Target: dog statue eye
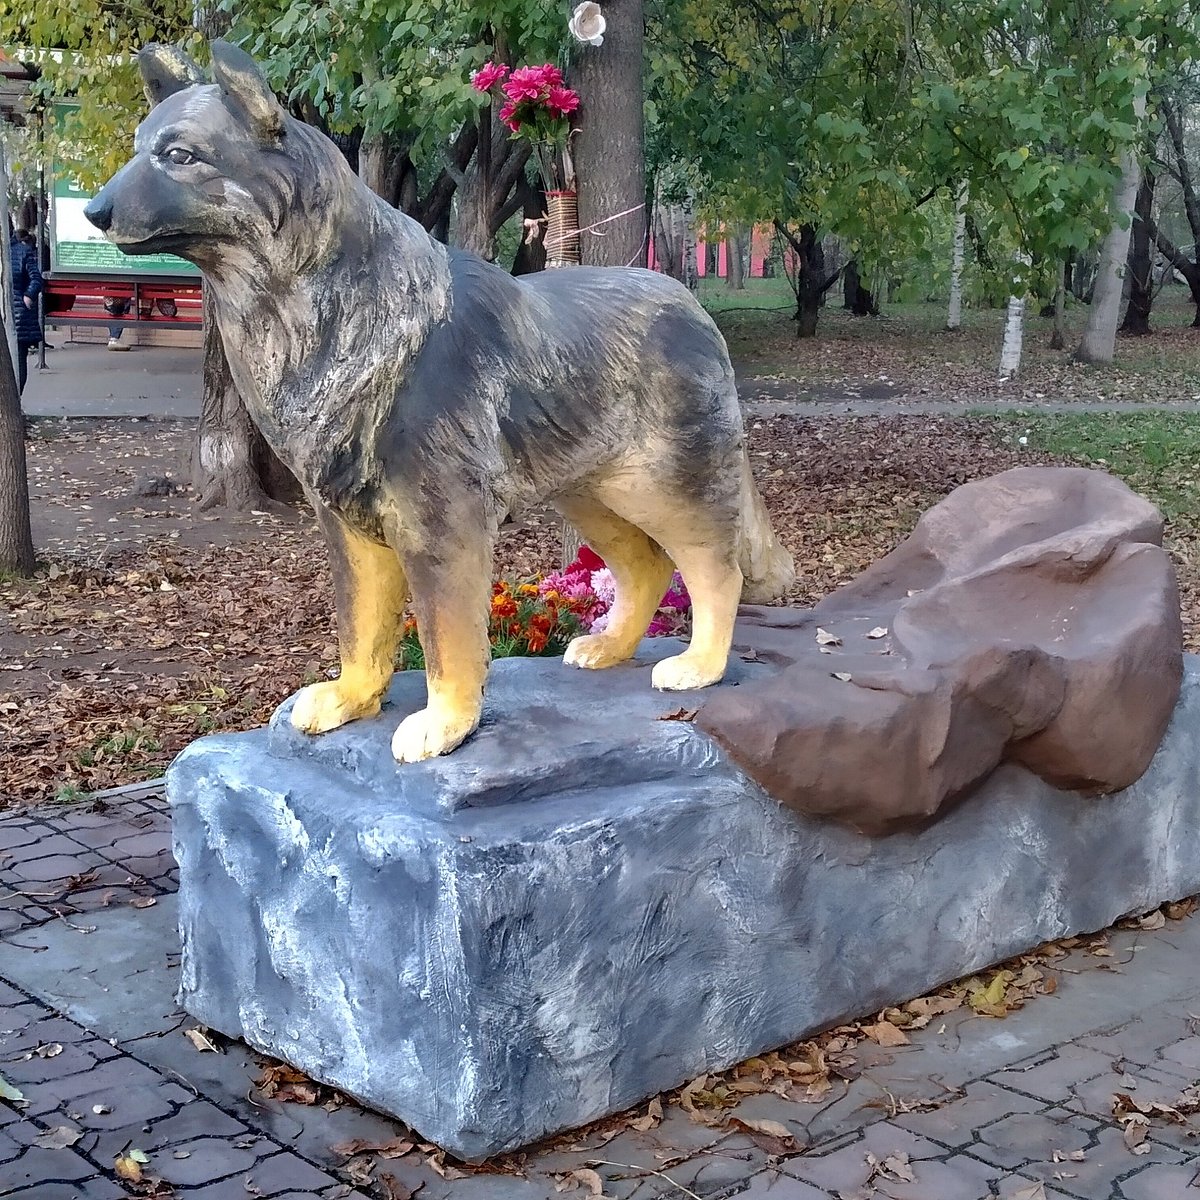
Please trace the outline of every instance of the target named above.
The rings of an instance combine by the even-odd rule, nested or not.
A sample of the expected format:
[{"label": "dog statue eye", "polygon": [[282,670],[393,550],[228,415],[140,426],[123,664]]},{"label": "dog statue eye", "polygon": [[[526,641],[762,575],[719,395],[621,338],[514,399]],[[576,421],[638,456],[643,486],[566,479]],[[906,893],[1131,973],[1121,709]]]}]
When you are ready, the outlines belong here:
[{"label": "dog statue eye", "polygon": [[166,152],[165,156],[173,165],[183,166],[190,165],[196,161],[196,156],[189,151],[181,147],[174,147]]}]

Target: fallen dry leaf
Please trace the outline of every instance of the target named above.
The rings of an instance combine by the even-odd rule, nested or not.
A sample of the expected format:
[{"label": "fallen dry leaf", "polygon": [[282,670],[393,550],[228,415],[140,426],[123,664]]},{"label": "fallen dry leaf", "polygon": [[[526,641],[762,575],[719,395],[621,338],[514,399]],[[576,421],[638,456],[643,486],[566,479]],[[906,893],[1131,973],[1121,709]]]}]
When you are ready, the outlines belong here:
[{"label": "fallen dry leaf", "polygon": [[565,1174],[564,1179],[585,1187],[590,1195],[594,1197],[602,1197],[604,1193],[604,1182],[601,1176],[594,1169],[586,1168],[576,1168]]},{"label": "fallen dry leaf", "polygon": [[866,1155],[866,1162],[870,1169],[866,1184],[870,1185],[877,1179],[886,1181],[910,1183],[917,1181],[912,1169],[908,1155],[898,1152],[887,1156],[881,1160],[871,1152]]},{"label": "fallen dry leaf", "polygon": [[660,1097],[654,1097],[649,1102],[646,1114],[630,1121],[630,1127],[640,1132],[645,1132],[657,1126],[663,1119],[663,1109]]},{"label": "fallen dry leaf", "polygon": [[149,1159],[145,1152],[139,1149],[127,1147],[124,1151],[117,1155],[114,1162],[114,1173],[120,1179],[134,1184],[142,1182],[144,1177],[143,1166],[149,1164]]},{"label": "fallen dry leaf", "polygon": [[666,714],[661,715],[657,719],[664,721],[679,721],[688,722],[693,721],[699,710],[693,709],[680,708]]},{"label": "fallen dry leaf", "polygon": [[415,1189],[410,1189],[392,1174],[384,1172],[376,1175],[374,1182],[377,1192],[381,1193],[380,1200],[412,1200],[425,1186],[424,1182],[419,1183]]},{"label": "fallen dry leaf", "polygon": [[862,1026],[863,1032],[880,1046],[896,1047],[910,1044],[910,1039],[900,1028],[888,1021],[882,1021],[875,1024]]},{"label": "fallen dry leaf", "polygon": [[838,636],[831,633],[822,628],[818,627],[816,630],[815,638],[818,645],[823,646],[837,646],[842,644],[842,639]]},{"label": "fallen dry leaf", "polygon": [[75,1145],[83,1136],[83,1131],[72,1127],[59,1125],[52,1128],[40,1134],[35,1140],[35,1144],[41,1148],[64,1149]]},{"label": "fallen dry leaf", "polygon": [[1003,1200],[1047,1200],[1044,1184],[1040,1181],[1006,1194]]},{"label": "fallen dry leaf", "polygon": [[803,1148],[793,1133],[782,1123],[764,1119],[744,1119],[734,1116],[729,1119],[728,1125],[741,1131],[758,1147],[774,1157],[785,1157],[801,1153]]},{"label": "fallen dry leaf", "polygon": [[184,1030],[183,1035],[198,1051],[220,1053],[219,1047],[213,1042],[204,1029],[198,1027]]},{"label": "fallen dry leaf", "polygon": [[355,1186],[362,1186],[368,1184],[377,1165],[375,1159],[367,1154],[361,1154],[352,1158],[342,1165],[341,1171]]}]

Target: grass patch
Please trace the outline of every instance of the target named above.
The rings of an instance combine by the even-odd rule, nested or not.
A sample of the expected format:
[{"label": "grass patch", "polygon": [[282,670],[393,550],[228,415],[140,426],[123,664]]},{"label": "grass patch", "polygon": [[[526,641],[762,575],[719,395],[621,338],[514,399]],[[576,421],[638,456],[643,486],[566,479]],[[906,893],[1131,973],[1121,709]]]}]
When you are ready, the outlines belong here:
[{"label": "grass patch", "polygon": [[796,301],[788,280],[780,275],[772,278],[758,277],[747,278],[744,289],[730,290],[725,280],[717,277],[707,276],[698,280],[697,295],[701,303],[710,313],[762,309],[779,310],[789,315],[795,311]]},{"label": "grass patch", "polygon": [[1083,464],[1107,469],[1158,506],[1172,522],[1193,523],[1200,517],[1200,413],[1144,412],[1046,414],[1018,412],[992,417],[1002,429],[1006,442],[1018,442],[1024,436],[1028,448],[1063,455]]}]

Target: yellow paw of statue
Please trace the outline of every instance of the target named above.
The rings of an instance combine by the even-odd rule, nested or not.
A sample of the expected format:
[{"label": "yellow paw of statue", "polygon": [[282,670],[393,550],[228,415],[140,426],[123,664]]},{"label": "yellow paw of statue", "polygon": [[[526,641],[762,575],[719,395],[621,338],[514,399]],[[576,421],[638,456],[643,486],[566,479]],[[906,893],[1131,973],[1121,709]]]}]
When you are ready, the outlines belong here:
[{"label": "yellow paw of statue", "polygon": [[604,634],[588,634],[574,638],[567,647],[563,656],[563,664],[586,669],[604,669],[626,660],[631,656],[609,636]]},{"label": "yellow paw of statue", "polygon": [[381,707],[379,698],[365,699],[344,694],[341,679],[321,682],[307,686],[298,693],[291,714],[291,724],[297,729],[308,734],[316,734],[335,729],[351,721],[378,713]]},{"label": "yellow paw of statue", "polygon": [[657,689],[674,691],[704,688],[720,680],[724,672],[725,662],[723,658],[716,662],[692,652],[685,653],[665,659],[655,664],[651,675],[652,686]]},{"label": "yellow paw of statue", "polygon": [[393,757],[400,763],[420,761],[448,753],[464,741],[478,724],[478,714],[459,715],[427,708],[410,715],[401,722],[391,742]]}]

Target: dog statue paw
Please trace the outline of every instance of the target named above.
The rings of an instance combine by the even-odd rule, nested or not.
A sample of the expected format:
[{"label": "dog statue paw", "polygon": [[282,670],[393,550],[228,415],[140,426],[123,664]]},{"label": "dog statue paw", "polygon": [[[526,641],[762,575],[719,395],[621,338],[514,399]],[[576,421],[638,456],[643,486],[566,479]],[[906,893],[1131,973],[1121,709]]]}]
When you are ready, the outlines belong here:
[{"label": "dog statue paw", "polygon": [[675,691],[705,688],[720,680],[724,672],[725,660],[717,662],[709,661],[700,655],[687,651],[682,654],[665,659],[654,665],[651,676],[652,685],[655,689]]},{"label": "dog statue paw", "polygon": [[373,716],[380,712],[381,705],[379,697],[369,698],[355,697],[347,694],[339,678],[306,686],[297,694],[291,714],[291,725],[304,733],[315,734],[330,731],[359,718]]},{"label": "dog statue paw", "polygon": [[612,637],[605,634],[586,634],[574,638],[567,646],[563,656],[563,661],[565,665],[586,669],[601,669],[610,667],[628,659],[629,654],[623,652]]},{"label": "dog statue paw", "polygon": [[408,763],[420,761],[448,753],[461,744],[478,726],[478,715],[446,713],[429,707],[410,715],[401,722],[392,739],[392,753],[397,762]]}]

